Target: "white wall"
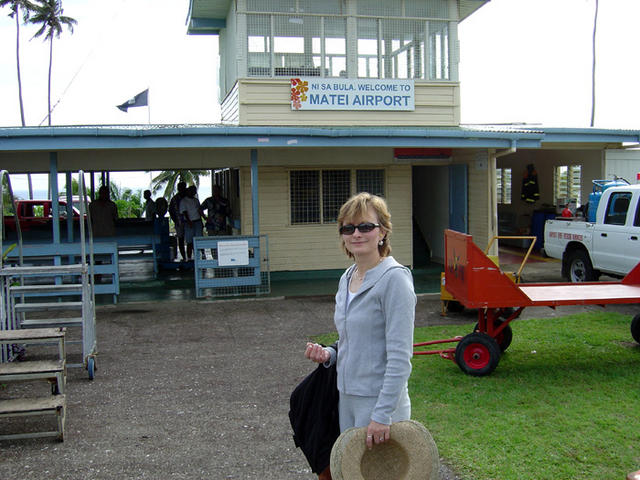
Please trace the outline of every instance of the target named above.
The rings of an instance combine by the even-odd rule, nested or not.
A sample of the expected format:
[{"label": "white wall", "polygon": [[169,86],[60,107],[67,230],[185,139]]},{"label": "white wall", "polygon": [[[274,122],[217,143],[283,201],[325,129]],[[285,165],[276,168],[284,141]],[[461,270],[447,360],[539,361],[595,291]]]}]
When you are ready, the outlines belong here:
[{"label": "white wall", "polygon": [[637,179],[638,174],[640,174],[640,150],[605,150],[605,174],[604,179],[612,179],[614,175],[624,178],[632,184],[640,183]]}]

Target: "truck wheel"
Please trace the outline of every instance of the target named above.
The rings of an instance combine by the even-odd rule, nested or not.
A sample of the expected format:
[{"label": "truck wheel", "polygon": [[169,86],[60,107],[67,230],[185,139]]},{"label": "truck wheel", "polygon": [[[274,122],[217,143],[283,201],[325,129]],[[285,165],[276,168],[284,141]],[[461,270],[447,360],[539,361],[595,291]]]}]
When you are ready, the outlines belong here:
[{"label": "truck wheel", "polygon": [[577,283],[598,280],[598,276],[594,270],[588,254],[582,250],[574,250],[567,255],[568,275],[568,280],[574,283]]}]

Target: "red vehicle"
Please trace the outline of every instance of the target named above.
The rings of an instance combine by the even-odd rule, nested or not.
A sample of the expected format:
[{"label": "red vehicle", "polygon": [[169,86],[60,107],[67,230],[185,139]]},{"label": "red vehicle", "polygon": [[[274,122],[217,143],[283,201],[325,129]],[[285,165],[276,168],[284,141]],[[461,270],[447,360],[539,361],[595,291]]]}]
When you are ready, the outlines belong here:
[{"label": "red vehicle", "polygon": [[[52,204],[51,200],[43,199],[45,200],[20,200],[16,201],[17,216],[20,223],[21,231],[25,231],[42,226],[50,225],[52,217]],[[4,215],[4,224],[7,231],[15,231],[15,215]],[[67,215],[66,208],[66,201],[59,201],[59,212],[61,220],[66,220]],[[74,206],[73,210],[74,218],[79,220],[79,212]]]}]

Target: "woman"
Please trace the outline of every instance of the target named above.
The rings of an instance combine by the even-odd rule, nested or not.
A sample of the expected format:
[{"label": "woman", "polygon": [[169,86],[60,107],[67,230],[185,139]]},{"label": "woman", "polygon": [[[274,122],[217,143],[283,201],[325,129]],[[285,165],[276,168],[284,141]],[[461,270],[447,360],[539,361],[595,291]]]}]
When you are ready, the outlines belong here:
[{"label": "woman", "polygon": [[389,441],[391,423],[409,419],[411,412],[408,385],[413,347],[413,329],[416,299],[411,272],[389,256],[391,249],[389,238],[392,228],[387,204],[382,198],[366,193],[359,193],[347,201],[340,209],[338,221],[343,251],[356,262],[341,276],[337,294],[334,320],[339,335],[338,350],[311,343],[307,344],[305,356],[313,361],[330,365],[336,361],[339,396],[340,431],[353,427],[367,427],[366,443],[368,448]]}]

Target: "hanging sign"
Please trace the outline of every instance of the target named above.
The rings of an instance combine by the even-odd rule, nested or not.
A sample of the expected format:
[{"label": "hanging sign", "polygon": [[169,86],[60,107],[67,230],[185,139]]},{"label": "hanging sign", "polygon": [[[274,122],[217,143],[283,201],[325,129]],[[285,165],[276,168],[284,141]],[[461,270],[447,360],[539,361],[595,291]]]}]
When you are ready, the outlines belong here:
[{"label": "hanging sign", "polygon": [[353,79],[309,77],[291,78],[291,110],[358,110],[411,111],[415,110],[414,95],[414,80],[382,79]]},{"label": "hanging sign", "polygon": [[244,240],[238,241],[219,241],[217,245],[218,247],[218,266],[228,266],[247,265],[249,264],[248,249],[248,241]]}]

